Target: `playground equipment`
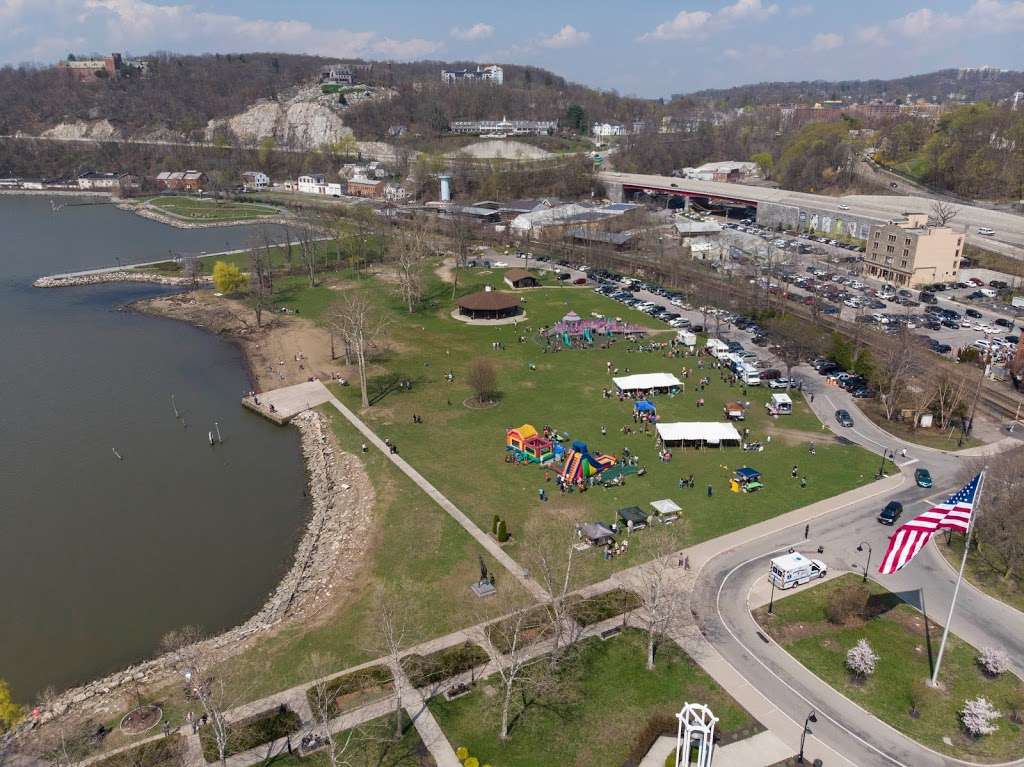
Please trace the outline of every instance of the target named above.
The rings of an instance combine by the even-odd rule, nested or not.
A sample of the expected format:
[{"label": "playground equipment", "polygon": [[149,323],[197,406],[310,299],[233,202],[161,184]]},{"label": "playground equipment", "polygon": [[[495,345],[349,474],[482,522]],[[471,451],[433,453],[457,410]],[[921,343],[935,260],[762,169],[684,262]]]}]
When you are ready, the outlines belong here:
[{"label": "playground equipment", "polygon": [[554,458],[554,452],[552,440],[541,436],[531,424],[525,424],[517,428],[509,428],[506,433],[506,449],[514,454],[519,460],[537,463],[546,463]]},{"label": "playground equipment", "polygon": [[742,492],[746,493],[755,492],[765,486],[761,481],[761,473],[755,469],[746,466],[736,469],[733,477],[730,481],[730,488],[732,492]]},{"label": "playground equipment", "polygon": [[596,336],[631,335],[643,335],[648,332],[645,328],[618,320],[614,320],[603,317],[597,317],[590,319],[584,319],[574,312],[570,311],[563,318],[548,329],[547,334],[555,335],[572,339],[581,339],[589,343],[593,343]]},{"label": "playground equipment", "polygon": [[586,444],[579,441],[573,441],[570,450],[567,451],[564,465],[561,475],[563,482],[569,484],[582,484],[588,479],[601,473],[616,464],[617,460],[614,456],[601,454],[595,456],[590,453]]}]

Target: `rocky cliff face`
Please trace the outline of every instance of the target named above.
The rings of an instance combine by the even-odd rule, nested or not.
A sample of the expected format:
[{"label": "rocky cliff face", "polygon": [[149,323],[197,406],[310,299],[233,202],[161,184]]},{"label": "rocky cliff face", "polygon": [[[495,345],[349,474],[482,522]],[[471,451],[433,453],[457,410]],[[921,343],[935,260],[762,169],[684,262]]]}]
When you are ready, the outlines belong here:
[{"label": "rocky cliff face", "polygon": [[344,123],[336,103],[336,97],[323,96],[317,88],[307,88],[288,98],[260,101],[242,113],[226,119],[209,120],[206,130],[206,140],[213,141],[223,131],[227,131],[244,144],[256,144],[266,138],[273,138],[278,145],[301,149],[312,149],[328,144],[333,144],[353,133]]},{"label": "rocky cliff face", "polygon": [[121,138],[120,132],[108,119],[90,120],[80,120],[68,123],[60,123],[42,133],[42,137],[64,139],[112,139]]}]

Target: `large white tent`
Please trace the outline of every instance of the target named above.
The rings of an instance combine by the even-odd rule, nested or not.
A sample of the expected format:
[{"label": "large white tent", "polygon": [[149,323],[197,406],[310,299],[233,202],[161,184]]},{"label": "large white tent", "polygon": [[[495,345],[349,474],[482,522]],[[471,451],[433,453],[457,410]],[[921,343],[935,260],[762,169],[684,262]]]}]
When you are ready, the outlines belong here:
[{"label": "large white tent", "polygon": [[637,374],[621,377],[614,377],[613,381],[618,389],[623,392],[632,391],[643,391],[678,388],[683,385],[676,376],[668,373],[648,373],[646,374]]},{"label": "large white tent", "polygon": [[739,444],[741,440],[740,434],[731,423],[711,422],[677,422],[673,423],[657,423],[657,432],[662,441],[669,446],[701,442],[712,445],[719,445],[726,442]]}]

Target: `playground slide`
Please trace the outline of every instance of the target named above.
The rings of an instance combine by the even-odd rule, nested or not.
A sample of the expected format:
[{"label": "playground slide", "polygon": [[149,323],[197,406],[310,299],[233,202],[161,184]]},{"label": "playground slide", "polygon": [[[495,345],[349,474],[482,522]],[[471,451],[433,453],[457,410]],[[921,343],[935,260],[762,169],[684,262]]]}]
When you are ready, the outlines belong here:
[{"label": "playground slide", "polygon": [[568,332],[564,332],[562,338],[564,346],[571,349],[572,344]]},{"label": "playground slide", "polygon": [[563,480],[572,482],[574,480],[579,468],[579,465],[583,458],[583,454],[577,451],[573,450],[568,457],[562,474]]},{"label": "playground slide", "polygon": [[593,336],[591,331],[588,327],[584,332],[583,336],[585,341],[588,343],[593,343]]}]

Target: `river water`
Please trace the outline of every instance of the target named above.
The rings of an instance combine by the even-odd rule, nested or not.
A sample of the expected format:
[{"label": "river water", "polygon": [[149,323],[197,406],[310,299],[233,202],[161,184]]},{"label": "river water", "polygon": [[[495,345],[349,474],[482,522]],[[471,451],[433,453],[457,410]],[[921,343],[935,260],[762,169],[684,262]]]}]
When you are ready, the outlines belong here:
[{"label": "river water", "polygon": [[[257,610],[287,568],[308,510],[298,434],[243,410],[238,401],[249,385],[241,353],[227,341],[183,323],[116,310],[121,304],[167,291],[156,286],[116,285],[42,290],[31,288],[32,279],[45,274],[157,259],[169,252],[215,251],[245,245],[250,233],[245,226],[182,231],[103,205],[68,206],[54,214],[47,198],[3,196],[0,201],[0,675],[10,683],[17,700],[27,701],[49,684],[61,690],[153,654],[164,632],[189,623],[212,632],[240,623]],[[206,435],[218,420],[225,444],[210,448]],[[170,402],[172,393],[188,427],[175,419]]]}]

